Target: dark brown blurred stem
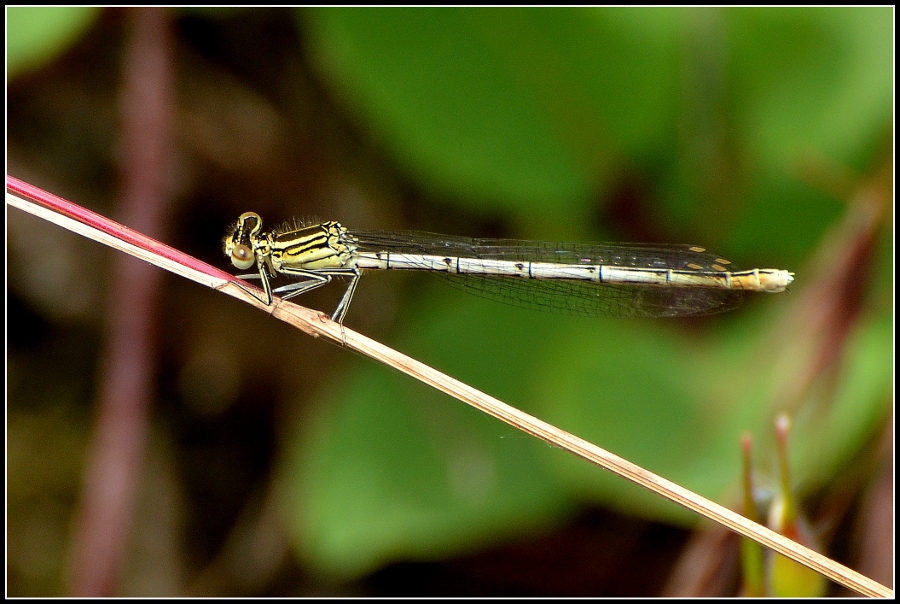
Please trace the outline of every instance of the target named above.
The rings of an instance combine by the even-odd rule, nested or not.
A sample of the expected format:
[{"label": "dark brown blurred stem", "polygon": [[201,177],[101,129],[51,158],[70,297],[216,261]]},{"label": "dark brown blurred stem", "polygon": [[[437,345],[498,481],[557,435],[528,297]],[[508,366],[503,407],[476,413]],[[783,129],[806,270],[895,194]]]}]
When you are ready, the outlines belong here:
[{"label": "dark brown blurred stem", "polygon": [[[156,335],[159,294],[162,272],[127,255],[115,254],[113,260],[103,372],[95,424],[89,447],[80,512],[77,518],[70,595],[90,597],[114,595],[124,556],[137,489],[140,481],[151,399],[153,399],[157,349]],[[172,41],[168,11],[158,8],[138,8],[126,13],[127,30],[121,105],[123,151],[121,200],[118,221],[159,239],[164,230],[167,201],[167,176],[173,106],[171,45]]]}]

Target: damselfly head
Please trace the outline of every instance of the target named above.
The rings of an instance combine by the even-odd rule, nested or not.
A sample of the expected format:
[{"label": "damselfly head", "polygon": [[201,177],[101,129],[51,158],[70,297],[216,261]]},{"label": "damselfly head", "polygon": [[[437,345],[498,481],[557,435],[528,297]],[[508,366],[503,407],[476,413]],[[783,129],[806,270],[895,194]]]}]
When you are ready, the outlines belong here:
[{"label": "damselfly head", "polygon": [[243,270],[251,268],[256,261],[254,251],[254,241],[261,230],[262,222],[258,214],[251,212],[246,212],[240,216],[237,222],[231,226],[223,239],[223,246],[225,254],[236,268]]}]

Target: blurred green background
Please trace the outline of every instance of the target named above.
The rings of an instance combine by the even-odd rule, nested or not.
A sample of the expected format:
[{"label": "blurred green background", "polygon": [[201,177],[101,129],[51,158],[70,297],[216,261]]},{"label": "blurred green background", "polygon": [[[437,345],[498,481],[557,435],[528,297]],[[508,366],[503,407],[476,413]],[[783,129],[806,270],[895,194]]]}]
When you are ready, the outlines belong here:
[{"label": "blurred green background", "polygon": [[[219,245],[228,224],[250,209],[272,225],[293,217],[335,219],[349,227],[423,230],[480,237],[701,244],[746,267],[784,268],[797,273],[789,294],[753,296],[737,313],[692,320],[595,320],[538,313],[480,300],[423,275],[364,276],[345,323],[471,385],[728,506],[739,502],[739,434],[755,434],[759,469],[773,474],[770,432],[774,414],[785,409],[795,417],[795,482],[821,524],[865,526],[856,508],[877,476],[882,430],[892,418],[893,330],[892,198],[893,8],[699,9],[324,9],[171,10],[175,96],[166,242],[229,271]],[[658,595],[695,519],[684,510],[383,367],[295,332],[246,306],[166,275],[146,464],[118,594],[132,595]],[[8,595],[63,595],[102,356],[111,251],[13,209],[8,211],[7,346]],[[10,8],[7,12],[7,173],[107,215],[114,213],[120,179],[120,88],[128,9]],[[850,317],[837,354],[820,367],[830,325],[808,324],[821,306],[838,303],[824,285],[837,258],[865,235],[871,238],[857,298],[841,316]],[[877,189],[882,217],[868,236],[852,229],[859,190]],[[295,301],[330,313],[342,290],[336,286]],[[847,528],[835,553],[861,563]]]}]

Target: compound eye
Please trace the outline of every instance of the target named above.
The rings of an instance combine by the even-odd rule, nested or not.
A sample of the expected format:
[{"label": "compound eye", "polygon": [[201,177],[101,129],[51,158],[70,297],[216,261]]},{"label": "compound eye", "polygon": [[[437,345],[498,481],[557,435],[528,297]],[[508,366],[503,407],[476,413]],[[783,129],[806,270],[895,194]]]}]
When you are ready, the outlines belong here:
[{"label": "compound eye", "polygon": [[238,244],[232,249],[231,256],[232,263],[237,269],[245,270],[251,268],[255,261],[254,255],[249,247],[243,244]]}]

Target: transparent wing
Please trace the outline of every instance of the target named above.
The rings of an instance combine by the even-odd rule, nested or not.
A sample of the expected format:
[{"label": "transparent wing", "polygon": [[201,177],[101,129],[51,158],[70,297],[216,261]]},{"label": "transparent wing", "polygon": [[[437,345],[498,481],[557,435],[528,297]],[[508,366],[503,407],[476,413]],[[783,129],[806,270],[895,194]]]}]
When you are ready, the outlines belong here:
[{"label": "transparent wing", "polygon": [[[745,292],[725,289],[632,284],[604,284],[579,280],[547,280],[436,272],[451,285],[473,294],[507,304],[538,310],[590,317],[676,317],[709,315],[729,310],[740,304]],[[691,270],[699,272],[738,271],[733,264],[712,252],[691,245],[627,244],[599,244],[468,238],[421,232],[390,232],[358,231],[353,236],[361,252],[384,252],[516,261],[663,269]]]}]

